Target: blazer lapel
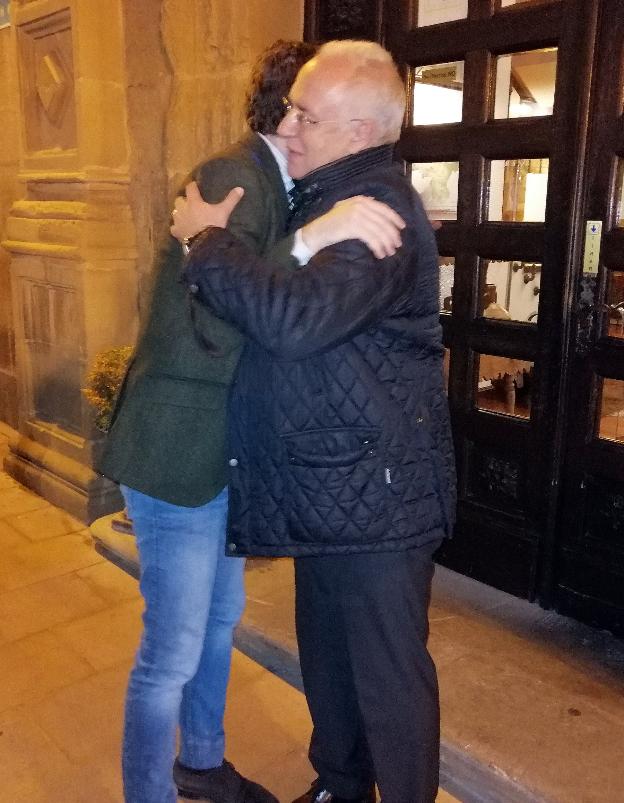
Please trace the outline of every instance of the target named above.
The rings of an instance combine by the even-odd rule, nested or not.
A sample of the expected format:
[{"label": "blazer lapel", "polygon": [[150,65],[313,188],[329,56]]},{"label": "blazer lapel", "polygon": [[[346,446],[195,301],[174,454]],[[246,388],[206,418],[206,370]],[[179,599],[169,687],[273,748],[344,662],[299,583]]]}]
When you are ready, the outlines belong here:
[{"label": "blazer lapel", "polygon": [[275,197],[278,202],[278,218],[281,231],[279,235],[285,233],[289,214],[288,200],[281,174],[275,158],[266,144],[258,134],[251,134],[248,140],[252,158],[264,172],[268,178],[274,192]]}]

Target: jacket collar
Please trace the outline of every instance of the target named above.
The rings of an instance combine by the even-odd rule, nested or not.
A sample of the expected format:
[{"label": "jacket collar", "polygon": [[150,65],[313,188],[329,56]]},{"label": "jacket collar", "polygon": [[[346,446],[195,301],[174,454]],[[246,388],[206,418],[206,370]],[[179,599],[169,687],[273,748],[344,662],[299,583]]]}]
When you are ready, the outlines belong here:
[{"label": "jacket collar", "polygon": [[370,148],[323,166],[312,172],[303,178],[294,181],[295,208],[293,213],[299,213],[302,207],[306,207],[317,197],[338,187],[345,186],[352,179],[376,167],[390,165],[393,157],[394,145],[390,144]]}]

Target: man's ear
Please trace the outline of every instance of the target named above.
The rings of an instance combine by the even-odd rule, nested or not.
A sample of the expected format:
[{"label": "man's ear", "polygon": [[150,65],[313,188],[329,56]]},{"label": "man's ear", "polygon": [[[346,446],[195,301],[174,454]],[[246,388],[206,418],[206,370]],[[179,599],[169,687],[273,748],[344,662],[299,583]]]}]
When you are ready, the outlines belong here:
[{"label": "man's ear", "polygon": [[352,143],[351,153],[356,153],[367,148],[371,147],[375,144],[376,140],[377,129],[375,121],[371,119],[364,119],[360,120],[354,120],[352,123],[351,144]]}]

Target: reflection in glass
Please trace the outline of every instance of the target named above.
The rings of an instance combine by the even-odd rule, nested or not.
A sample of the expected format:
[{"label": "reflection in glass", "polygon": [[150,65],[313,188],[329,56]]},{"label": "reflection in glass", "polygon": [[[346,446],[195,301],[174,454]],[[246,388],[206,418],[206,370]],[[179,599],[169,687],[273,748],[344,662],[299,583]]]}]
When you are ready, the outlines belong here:
[{"label": "reflection in glass", "polygon": [[541,264],[529,262],[490,260],[481,260],[480,276],[482,289],[479,310],[479,315],[487,318],[537,323],[537,315],[541,276]]},{"label": "reflection in glass", "polygon": [[490,175],[488,220],[493,221],[520,222],[544,222],[545,216],[548,178],[549,160],[545,159],[528,159],[494,160],[490,162]]},{"label": "reflection in glass", "polygon": [[552,2],[552,0],[496,0],[496,10],[504,9],[511,6],[527,4],[538,5],[548,2]]},{"label": "reflection in glass", "polygon": [[457,220],[457,207],[459,166],[459,162],[433,162],[429,163],[412,163],[412,183],[420,195],[427,213],[432,220]]},{"label": "reflection in glass", "polygon": [[606,314],[608,317],[608,336],[615,337],[624,338],[624,272],[616,271],[609,271],[607,279],[606,306]]},{"label": "reflection in glass", "polygon": [[463,88],[464,61],[424,66],[415,68],[414,73],[413,104],[413,125],[425,125],[460,122],[462,118]]},{"label": "reflection in glass", "polygon": [[557,48],[550,48],[498,56],[496,60],[496,80],[493,118],[502,119],[552,115],[553,110],[557,61]]},{"label": "reflection in glass", "polygon": [[439,256],[439,265],[440,275],[439,279],[440,299],[440,308],[442,312],[450,313],[452,310],[452,293],[454,281],[454,275],[455,259],[452,257],[447,257]]},{"label": "reflection in glass", "polygon": [[521,418],[529,418],[531,405],[531,386],[533,363],[529,361],[487,354],[476,354],[477,360],[477,385],[476,400],[478,409],[493,412],[510,415]]},{"label": "reflection in glass", "polygon": [[420,27],[466,18],[468,11],[468,0],[417,0],[417,26]]},{"label": "reflection in glass", "polygon": [[602,389],[599,416],[599,438],[624,442],[624,381],[604,378],[602,382]]},{"label": "reflection in glass", "polygon": [[615,199],[616,205],[616,226],[620,227],[624,227],[624,159],[619,159],[616,177]]}]

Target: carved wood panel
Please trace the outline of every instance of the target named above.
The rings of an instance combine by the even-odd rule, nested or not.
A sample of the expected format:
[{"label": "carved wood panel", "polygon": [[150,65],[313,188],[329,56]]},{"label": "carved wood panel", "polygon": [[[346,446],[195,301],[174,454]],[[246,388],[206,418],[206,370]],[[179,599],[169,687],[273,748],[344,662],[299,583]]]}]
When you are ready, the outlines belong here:
[{"label": "carved wood panel", "polygon": [[306,0],[305,15],[305,39],[311,41],[323,41],[348,38],[375,40],[379,41],[381,34],[381,2],[377,0]]}]

